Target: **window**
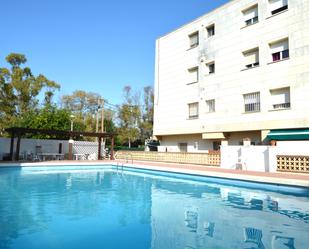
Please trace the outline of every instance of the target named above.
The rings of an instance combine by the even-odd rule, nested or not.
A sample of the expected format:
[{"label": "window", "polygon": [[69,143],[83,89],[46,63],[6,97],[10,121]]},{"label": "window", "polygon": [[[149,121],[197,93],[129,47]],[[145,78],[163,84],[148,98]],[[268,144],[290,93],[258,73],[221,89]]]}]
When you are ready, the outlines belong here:
[{"label": "window", "polygon": [[277,89],[270,90],[272,106],[273,111],[274,110],[290,108],[290,88],[288,87],[285,88]]},{"label": "window", "polygon": [[217,151],[220,150],[221,142],[222,141],[214,141],[213,144],[213,150]]},{"label": "window", "polygon": [[199,70],[198,70],[199,68],[197,67],[192,68],[188,69],[189,75],[189,79],[188,83],[189,82],[188,84],[194,83],[198,82],[199,74]]},{"label": "window", "polygon": [[244,94],[243,96],[244,98],[244,102],[245,112],[256,112],[260,111],[260,94],[259,92],[255,92],[255,93]]},{"label": "window", "polygon": [[209,74],[214,74],[215,72],[215,62],[211,62],[206,64],[207,65]]},{"label": "window", "polygon": [[194,48],[198,46],[199,44],[199,32],[197,32],[199,31],[195,32],[189,35],[190,44],[190,48]]},{"label": "window", "polygon": [[245,26],[248,26],[254,24],[258,22],[258,5],[254,5],[256,6],[253,6],[241,12],[243,12]]},{"label": "window", "polygon": [[215,112],[215,99],[210,99],[212,100],[206,100],[206,112],[209,113]]},{"label": "window", "polygon": [[269,0],[269,4],[270,10],[271,15],[274,15],[283,11],[287,9],[288,9],[288,0]]},{"label": "window", "polygon": [[272,59],[273,62],[278,61],[289,58],[289,45],[288,38],[281,40],[270,44],[270,48]]},{"label": "window", "polygon": [[207,30],[208,37],[211,37],[215,35],[215,25],[213,24],[211,25],[206,28]]},{"label": "window", "polygon": [[189,110],[189,119],[194,119],[198,118],[199,114],[198,106],[199,106],[198,102],[194,103],[192,103],[188,104]]},{"label": "window", "polygon": [[247,68],[251,68],[255,67],[259,65],[259,48],[254,48],[256,49],[249,50],[245,52],[243,52],[244,57],[245,61],[245,67]]},{"label": "window", "polygon": [[178,144],[180,152],[187,152],[187,147],[188,147],[187,143],[180,143]]}]

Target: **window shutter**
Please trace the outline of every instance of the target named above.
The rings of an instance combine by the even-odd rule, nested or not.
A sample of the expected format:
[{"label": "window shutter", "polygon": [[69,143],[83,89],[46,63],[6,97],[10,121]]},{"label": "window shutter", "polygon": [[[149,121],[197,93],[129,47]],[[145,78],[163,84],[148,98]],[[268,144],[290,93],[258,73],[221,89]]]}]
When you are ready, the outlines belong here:
[{"label": "window shutter", "polygon": [[257,62],[259,62],[258,53],[258,51],[251,51],[253,52],[246,53],[245,56],[245,65],[253,64]]},{"label": "window shutter", "polygon": [[244,19],[245,21],[253,18],[258,16],[258,10],[257,5],[256,7],[248,9],[249,10],[244,11]]},{"label": "window shutter", "polygon": [[271,52],[272,54],[275,53],[283,51],[287,49],[288,49],[288,40],[283,40],[285,41],[278,42],[271,45]]},{"label": "window shutter", "polygon": [[190,46],[192,47],[198,45],[198,41],[199,43],[198,38],[199,38],[198,33],[194,33],[196,34],[193,34],[189,36],[190,38]]},{"label": "window shutter", "polygon": [[198,67],[194,68],[188,70],[189,72],[189,78],[188,83],[191,83],[198,82],[198,73],[199,75]]},{"label": "window shutter", "polygon": [[191,103],[193,104],[189,104],[189,117],[198,117],[198,103]]},{"label": "window shutter", "polygon": [[290,103],[290,93],[289,88],[283,88],[285,89],[272,90],[271,92],[272,98],[272,102],[274,105],[277,104]]},{"label": "window shutter", "polygon": [[288,4],[288,0],[271,0],[269,1],[270,5],[270,10],[272,11],[280,8],[287,5]]}]

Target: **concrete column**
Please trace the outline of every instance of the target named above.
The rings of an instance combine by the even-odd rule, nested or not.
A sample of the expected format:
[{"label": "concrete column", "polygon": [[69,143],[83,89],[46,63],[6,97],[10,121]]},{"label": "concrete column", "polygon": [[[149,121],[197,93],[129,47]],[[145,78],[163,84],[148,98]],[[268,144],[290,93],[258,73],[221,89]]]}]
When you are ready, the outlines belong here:
[{"label": "concrete column", "polygon": [[101,150],[102,138],[100,137],[98,137],[98,160],[99,160],[103,159],[101,157]]},{"label": "concrete column", "polygon": [[73,145],[74,141],[75,140],[71,139],[69,141],[69,151],[68,160],[73,160]]},{"label": "concrete column", "polygon": [[110,150],[111,157],[110,158],[111,160],[115,160],[114,155],[114,136],[112,136],[111,139],[111,152]]},{"label": "concrete column", "polygon": [[228,141],[226,140],[222,140],[221,142],[221,146],[228,146]]},{"label": "concrete column", "polygon": [[264,144],[268,144],[268,141],[267,136],[270,131],[271,130],[261,130],[261,142]]},{"label": "concrete column", "polygon": [[250,146],[251,144],[251,139],[249,138],[244,138],[243,141],[243,146]]},{"label": "concrete column", "polygon": [[20,148],[21,136],[19,133],[18,135],[16,147],[16,151],[15,160],[18,161],[19,161]]},{"label": "concrete column", "polygon": [[10,160],[13,161],[14,160],[13,155],[14,157],[14,139],[15,135],[13,132],[11,135],[10,151]]}]

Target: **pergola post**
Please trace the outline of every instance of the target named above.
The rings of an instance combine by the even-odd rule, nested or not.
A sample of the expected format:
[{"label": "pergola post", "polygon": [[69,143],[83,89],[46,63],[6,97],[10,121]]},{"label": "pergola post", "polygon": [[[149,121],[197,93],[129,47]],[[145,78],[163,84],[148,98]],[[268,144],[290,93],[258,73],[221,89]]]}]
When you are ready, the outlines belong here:
[{"label": "pergola post", "polygon": [[13,161],[14,160],[13,155],[14,157],[14,143],[15,135],[12,131],[11,135],[10,150],[10,160]]},{"label": "pergola post", "polygon": [[20,147],[21,138],[21,134],[18,134],[16,148],[15,160],[18,161],[19,161]]},{"label": "pergola post", "polygon": [[74,140],[70,138],[69,141],[69,147],[68,160],[73,160],[73,146]]},{"label": "pergola post", "polygon": [[[74,151],[73,144],[74,142],[72,138],[75,136],[87,136],[94,137],[98,138],[98,144],[99,142],[98,151],[98,159],[101,160],[102,158],[102,139],[107,137],[111,139],[111,160],[114,160],[114,145],[115,133],[103,133],[91,132],[69,131],[57,130],[37,129],[17,127],[13,127],[5,129],[5,131],[11,134],[10,155],[10,160],[19,160],[20,147],[21,139],[23,135],[28,133],[33,134],[56,135],[62,136],[66,136],[70,137],[69,144],[69,160],[74,160]],[[16,152],[14,154],[14,148],[15,136],[17,136]],[[60,154],[62,147],[59,143],[59,154]]]},{"label": "pergola post", "polygon": [[111,145],[110,158],[111,160],[115,160],[114,155],[114,136],[111,136]]},{"label": "pergola post", "polygon": [[103,159],[101,157],[101,147],[102,139],[99,135],[98,140],[98,160],[99,160]]}]

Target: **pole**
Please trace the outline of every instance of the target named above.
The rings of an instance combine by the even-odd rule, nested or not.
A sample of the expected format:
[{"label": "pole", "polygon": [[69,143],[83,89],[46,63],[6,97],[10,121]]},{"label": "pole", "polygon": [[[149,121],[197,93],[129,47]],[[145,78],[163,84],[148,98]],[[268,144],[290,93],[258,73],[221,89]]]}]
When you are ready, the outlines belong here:
[{"label": "pole", "polygon": [[13,154],[14,156],[14,141],[15,135],[12,131],[11,136],[10,151],[10,160],[13,161],[14,159]]},{"label": "pole", "polygon": [[102,138],[100,137],[98,137],[98,160],[101,160],[102,159],[101,154],[101,144]]},{"label": "pole", "polygon": [[114,153],[114,135],[112,135],[111,139],[111,143],[110,158],[111,160],[115,160]]},{"label": "pole", "polygon": [[96,116],[96,133],[98,133],[99,125],[99,113],[100,103],[100,99],[98,99],[98,106]]},{"label": "pole", "polygon": [[101,108],[101,133],[104,133],[104,99],[102,99]]}]

